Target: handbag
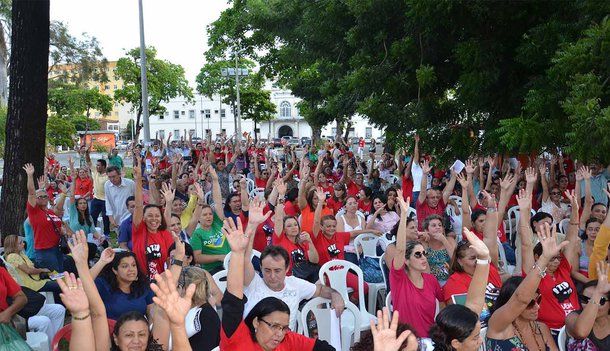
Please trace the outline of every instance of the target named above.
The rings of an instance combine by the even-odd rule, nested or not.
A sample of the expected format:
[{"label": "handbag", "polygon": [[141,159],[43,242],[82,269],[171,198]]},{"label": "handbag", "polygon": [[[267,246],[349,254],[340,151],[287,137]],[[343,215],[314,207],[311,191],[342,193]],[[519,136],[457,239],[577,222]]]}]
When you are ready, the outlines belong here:
[{"label": "handbag", "polygon": [[[27,303],[17,314],[22,317],[26,319],[38,314],[45,302],[46,298],[45,296],[29,288],[21,286],[22,292],[26,295],[27,299]],[[13,299],[10,297],[6,299],[11,305]]]},{"label": "handbag", "polygon": [[9,325],[5,324],[0,324],[0,351],[31,351],[31,349],[22,337],[18,334],[16,330]]},{"label": "handbag", "polygon": [[66,236],[62,235],[58,228],[56,226],[52,218],[49,214],[48,212],[45,212],[56,234],[58,235],[59,239],[59,247],[61,251],[65,254],[69,253],[69,245],[68,245]]},{"label": "handbag", "polygon": [[383,273],[379,264],[379,260],[369,256],[365,256],[360,258],[359,265],[363,273],[364,279],[366,282],[373,283],[379,283],[383,282]]}]

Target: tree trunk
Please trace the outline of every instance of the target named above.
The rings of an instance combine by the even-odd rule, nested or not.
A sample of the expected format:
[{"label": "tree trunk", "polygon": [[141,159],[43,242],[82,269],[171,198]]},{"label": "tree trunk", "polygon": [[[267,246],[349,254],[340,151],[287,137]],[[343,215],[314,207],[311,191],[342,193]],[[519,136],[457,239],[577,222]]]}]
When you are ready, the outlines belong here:
[{"label": "tree trunk", "polygon": [[8,60],[8,46],[6,42],[5,31],[1,21],[0,23],[0,107],[6,106],[8,101]]},{"label": "tree trunk", "polygon": [[4,161],[3,188],[0,206],[2,213],[0,220],[0,232],[2,237],[22,231],[27,198],[26,175],[22,168],[25,163],[32,163],[36,169],[36,177],[43,173],[43,161],[45,154],[47,111],[47,74],[49,50],[49,14],[50,0],[12,0],[12,27],[10,67],[11,84],[9,89],[8,114],[6,129],[6,149]]},{"label": "tree trunk", "polygon": [[320,141],[321,133],[321,128],[318,126],[314,126],[310,125],[312,129],[312,145],[314,145],[319,139]]},{"label": "tree trunk", "polygon": [[334,139],[337,140],[342,138],[343,131],[343,127],[341,119],[337,119],[336,122],[336,132],[333,136]]}]

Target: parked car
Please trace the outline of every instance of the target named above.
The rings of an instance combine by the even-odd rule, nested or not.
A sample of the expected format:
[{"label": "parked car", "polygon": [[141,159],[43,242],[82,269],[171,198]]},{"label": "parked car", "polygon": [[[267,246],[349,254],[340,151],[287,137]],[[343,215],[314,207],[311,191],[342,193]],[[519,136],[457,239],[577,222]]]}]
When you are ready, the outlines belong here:
[{"label": "parked car", "polygon": [[275,148],[279,147],[283,147],[282,140],[281,138],[272,138],[273,147]]},{"label": "parked car", "polygon": [[115,146],[120,150],[126,150],[129,144],[129,141],[123,140],[125,141],[121,141]]},{"label": "parked car", "polygon": [[304,148],[307,144],[307,146],[311,146],[312,144],[312,139],[309,137],[302,137],[301,140],[301,144]]},{"label": "parked car", "polygon": [[288,145],[296,147],[300,147],[301,145],[300,141],[297,137],[293,137],[288,140]]},{"label": "parked car", "polygon": [[288,142],[292,137],[290,136],[283,136],[281,137],[282,141]]}]

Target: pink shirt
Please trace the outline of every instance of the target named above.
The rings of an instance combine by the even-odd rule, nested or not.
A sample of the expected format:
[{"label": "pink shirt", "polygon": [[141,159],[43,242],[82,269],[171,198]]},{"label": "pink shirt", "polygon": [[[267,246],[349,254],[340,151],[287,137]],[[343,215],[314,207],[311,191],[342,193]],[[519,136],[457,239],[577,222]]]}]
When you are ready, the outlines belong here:
[{"label": "pink shirt", "polygon": [[390,282],[392,297],[392,302],[394,310],[399,312],[399,318],[400,322],[409,324],[415,331],[418,337],[428,337],[428,331],[433,324],[436,311],[436,301],[442,301],[442,294],[440,285],[434,275],[423,272],[424,283],[422,289],[416,287],[410,280],[405,270],[404,264],[401,269],[394,269],[393,263],[390,272]]}]

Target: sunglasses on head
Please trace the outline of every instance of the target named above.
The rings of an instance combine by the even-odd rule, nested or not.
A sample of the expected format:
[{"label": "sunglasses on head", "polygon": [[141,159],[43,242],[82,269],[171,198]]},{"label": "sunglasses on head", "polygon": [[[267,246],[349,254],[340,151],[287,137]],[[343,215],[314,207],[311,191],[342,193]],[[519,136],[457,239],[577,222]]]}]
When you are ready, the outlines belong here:
[{"label": "sunglasses on head", "polygon": [[[584,295],[579,295],[579,299],[582,304],[588,304],[591,299],[592,298]],[[606,302],[607,301],[606,297],[601,297],[599,303],[600,306],[603,306]]]},{"label": "sunglasses on head", "polygon": [[421,257],[426,257],[429,255],[424,251],[416,251],[418,252],[414,252],[412,256],[418,259],[423,258]]},{"label": "sunglasses on head", "polygon": [[530,302],[527,306],[528,309],[532,308],[536,305],[540,305],[540,304],[542,300],[542,296],[540,295],[537,296],[537,297]]}]

